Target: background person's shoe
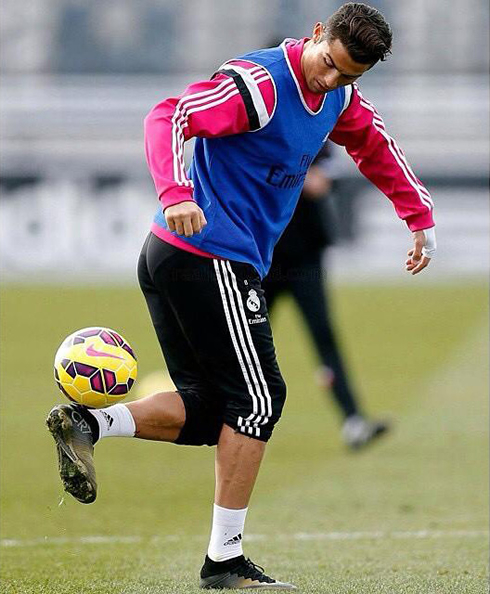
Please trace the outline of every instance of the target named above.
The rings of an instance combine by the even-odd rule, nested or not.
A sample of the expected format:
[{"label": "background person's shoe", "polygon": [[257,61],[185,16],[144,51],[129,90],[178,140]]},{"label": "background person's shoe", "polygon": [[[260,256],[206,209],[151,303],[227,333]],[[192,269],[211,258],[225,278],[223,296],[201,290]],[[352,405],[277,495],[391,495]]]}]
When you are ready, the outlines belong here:
[{"label": "background person's shoe", "polygon": [[200,587],[206,589],[251,589],[292,590],[297,588],[293,585],[288,583],[280,582],[264,574],[263,568],[253,563],[250,559],[246,559],[243,555],[223,562],[217,562],[213,561],[206,555],[205,561],[200,574]]},{"label": "background person's shoe", "polygon": [[94,445],[95,439],[92,430],[86,417],[87,413],[82,406],[69,404],[55,406],[50,412],[46,420],[47,426],[55,441],[57,449],[59,473],[65,490],[82,503],[91,503],[96,499],[97,491],[96,475],[93,460]]},{"label": "background person's shoe", "polygon": [[371,443],[376,439],[389,431],[389,424],[384,421],[369,420],[360,415],[350,415],[345,421],[342,427],[342,438],[345,444],[352,449],[359,449],[364,447]]}]

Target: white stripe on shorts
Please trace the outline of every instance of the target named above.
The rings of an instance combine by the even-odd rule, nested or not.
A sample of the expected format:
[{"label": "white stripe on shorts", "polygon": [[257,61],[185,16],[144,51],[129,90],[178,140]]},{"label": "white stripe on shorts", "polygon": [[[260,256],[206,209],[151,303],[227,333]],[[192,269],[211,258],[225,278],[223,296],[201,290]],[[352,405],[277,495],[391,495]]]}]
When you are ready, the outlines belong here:
[{"label": "white stripe on shorts", "polygon": [[248,342],[258,373],[266,401],[266,406],[267,410],[265,413],[265,417],[261,424],[266,424],[272,415],[272,400],[269,391],[255,347],[252,338],[243,305],[241,295],[237,285],[236,277],[232,269],[230,262],[227,259],[226,263],[226,267],[231,275],[233,287],[237,296],[237,300],[245,332]]},{"label": "white stripe on shorts", "polygon": [[[221,267],[226,286],[228,290],[229,301],[233,316],[240,340],[240,344],[246,360],[250,374],[253,380],[255,389],[255,393],[258,397],[260,404],[260,416],[254,420],[257,424],[266,414],[266,408],[265,399],[261,391],[261,387],[254,368],[244,335],[237,307],[232,289],[230,285],[230,278],[227,271],[227,265],[229,265],[229,261],[220,261]],[[242,305],[241,294],[238,292],[237,298],[239,306]],[[248,324],[245,318],[245,330],[248,330]],[[252,420],[252,415],[245,420],[250,421]]]},{"label": "white stripe on shorts", "polygon": [[[239,416],[237,424],[240,432],[252,435],[260,436],[260,429],[257,425],[263,419],[263,414],[259,416],[259,403],[261,409],[264,409],[264,402],[255,370],[252,364],[250,354],[247,349],[246,343],[237,313],[232,291],[223,261],[214,259],[213,262],[221,296],[226,320],[235,351],[252,403],[252,412],[246,420]],[[238,338],[233,323],[234,319],[238,332]]]}]

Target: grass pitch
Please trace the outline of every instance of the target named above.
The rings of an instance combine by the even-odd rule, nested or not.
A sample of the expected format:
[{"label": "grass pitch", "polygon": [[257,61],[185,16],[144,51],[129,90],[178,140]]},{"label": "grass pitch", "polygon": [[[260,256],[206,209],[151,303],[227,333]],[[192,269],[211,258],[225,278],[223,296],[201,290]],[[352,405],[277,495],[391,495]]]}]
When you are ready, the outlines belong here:
[{"label": "grass pitch", "polygon": [[[348,454],[339,440],[337,411],[314,382],[315,357],[295,310],[287,300],[280,304],[274,323],[277,352],[290,390],[284,414],[268,449],[250,509],[244,551],[276,577],[294,581],[303,593],[433,594],[487,592],[488,521],[487,514],[487,386],[487,290],[484,283],[433,286],[419,281],[403,286],[343,286],[333,294],[337,322],[357,387],[370,413],[394,418],[395,432],[362,454]],[[199,592],[196,584],[209,533],[213,484],[213,449],[191,448],[127,439],[104,440],[97,446],[96,460],[100,490],[96,503],[85,507],[63,494],[57,473],[54,447],[43,421],[52,404],[63,400],[52,379],[52,356],[63,338],[78,327],[105,324],[121,331],[130,341],[140,359],[140,378],[159,368],[162,360],[142,298],[135,288],[10,288],[3,289],[1,305],[2,478],[1,543],[2,591],[9,594],[166,594]]]}]

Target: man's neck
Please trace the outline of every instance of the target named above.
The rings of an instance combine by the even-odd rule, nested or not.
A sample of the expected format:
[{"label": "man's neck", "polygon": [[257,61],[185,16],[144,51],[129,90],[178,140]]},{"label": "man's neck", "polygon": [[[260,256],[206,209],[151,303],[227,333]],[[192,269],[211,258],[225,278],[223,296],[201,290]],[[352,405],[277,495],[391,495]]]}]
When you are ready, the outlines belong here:
[{"label": "man's neck", "polygon": [[306,77],[304,73],[304,59],[308,52],[311,51],[311,47],[315,42],[311,39],[306,39],[301,49],[301,55],[299,55],[299,49],[296,41],[296,47],[289,53],[291,64],[296,77],[301,88],[301,92],[305,102],[312,111],[316,112],[321,105],[324,99],[324,94],[316,94],[309,90]]},{"label": "man's neck", "polygon": [[304,43],[303,49],[300,62],[301,68],[301,72],[304,80],[306,80],[304,67],[305,55],[308,51],[312,44],[314,43],[312,39],[310,39]]}]

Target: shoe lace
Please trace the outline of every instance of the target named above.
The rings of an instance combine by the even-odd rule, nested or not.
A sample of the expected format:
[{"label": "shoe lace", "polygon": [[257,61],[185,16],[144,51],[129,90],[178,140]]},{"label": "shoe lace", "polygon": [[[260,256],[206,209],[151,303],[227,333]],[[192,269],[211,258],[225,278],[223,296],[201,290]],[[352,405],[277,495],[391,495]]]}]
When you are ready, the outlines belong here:
[{"label": "shoe lace", "polygon": [[251,559],[247,558],[244,563],[246,567],[244,572],[243,577],[248,578],[262,582],[271,583],[275,582],[275,580],[264,573],[264,568],[259,565],[254,563]]}]

